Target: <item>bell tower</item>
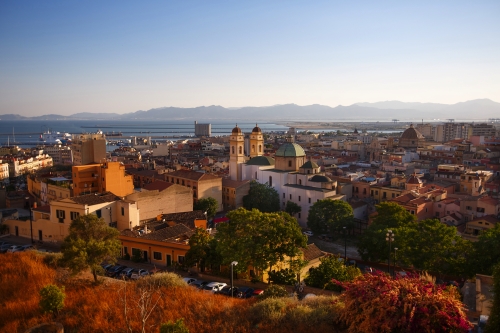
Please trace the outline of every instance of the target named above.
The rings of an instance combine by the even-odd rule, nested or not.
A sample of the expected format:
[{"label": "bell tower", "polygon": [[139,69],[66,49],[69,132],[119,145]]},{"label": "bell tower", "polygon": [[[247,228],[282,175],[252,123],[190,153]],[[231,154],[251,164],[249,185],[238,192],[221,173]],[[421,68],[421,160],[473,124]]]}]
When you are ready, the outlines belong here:
[{"label": "bell tower", "polygon": [[229,163],[230,179],[233,180],[241,180],[241,164],[245,162],[244,147],[244,136],[240,128],[236,124],[236,126],[232,131],[229,142],[230,142],[230,159]]},{"label": "bell tower", "polygon": [[250,154],[250,158],[263,155],[264,145],[263,135],[261,130],[258,126],[257,123],[256,125],[253,129],[251,134],[250,135]]}]

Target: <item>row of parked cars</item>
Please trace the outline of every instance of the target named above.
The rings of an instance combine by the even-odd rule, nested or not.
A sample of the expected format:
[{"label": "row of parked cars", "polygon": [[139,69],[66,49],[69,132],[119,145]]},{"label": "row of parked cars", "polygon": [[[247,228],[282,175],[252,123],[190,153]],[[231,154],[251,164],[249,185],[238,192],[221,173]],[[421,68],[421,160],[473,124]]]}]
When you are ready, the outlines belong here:
[{"label": "row of parked cars", "polygon": [[15,245],[7,243],[2,241],[1,243],[0,241],[0,253],[10,253],[21,252],[34,249],[33,245],[29,244],[30,245]]},{"label": "row of parked cars", "polygon": [[202,291],[218,294],[224,295],[230,297],[236,297],[244,299],[257,296],[263,293],[265,291],[261,289],[256,289],[248,287],[239,287],[233,286],[233,289],[225,283],[221,282],[213,282],[203,281],[192,278],[186,278],[188,277],[182,279],[189,285]]},{"label": "row of parked cars", "polygon": [[131,280],[135,280],[160,272],[160,270],[150,271],[143,269],[138,269],[132,268],[122,265],[115,265],[104,263],[102,263],[101,266],[104,270],[105,275],[109,277],[120,279]]}]

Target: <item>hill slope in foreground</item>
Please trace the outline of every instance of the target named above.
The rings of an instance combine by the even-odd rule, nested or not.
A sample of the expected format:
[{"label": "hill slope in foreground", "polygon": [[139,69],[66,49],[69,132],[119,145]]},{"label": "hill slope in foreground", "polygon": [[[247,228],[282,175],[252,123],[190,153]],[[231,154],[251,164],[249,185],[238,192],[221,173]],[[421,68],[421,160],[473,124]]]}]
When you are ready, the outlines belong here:
[{"label": "hill slope in foreground", "polygon": [[[393,280],[385,276],[368,275],[353,283],[346,293],[339,297],[314,297],[300,301],[290,298],[271,298],[264,300],[251,299],[243,300],[204,293],[182,284],[172,273],[159,274],[136,282],[126,282],[108,279],[98,285],[93,285],[90,279],[70,277],[65,269],[48,267],[52,255],[43,255],[35,252],[0,254],[0,332],[22,332],[31,327],[54,320],[63,324],[66,332],[159,332],[160,324],[183,318],[185,324],[191,333],[238,332],[310,332],[311,328],[319,332],[366,332],[401,331],[402,325],[411,332],[424,332],[432,330],[436,332],[467,332],[468,323],[461,309],[463,305],[446,291],[415,279]],[[39,290],[49,284],[55,284],[66,289],[65,307],[55,316],[42,313],[39,306]],[[406,299],[410,299],[413,306],[407,306]],[[150,316],[143,322],[145,315],[150,312]]]}]

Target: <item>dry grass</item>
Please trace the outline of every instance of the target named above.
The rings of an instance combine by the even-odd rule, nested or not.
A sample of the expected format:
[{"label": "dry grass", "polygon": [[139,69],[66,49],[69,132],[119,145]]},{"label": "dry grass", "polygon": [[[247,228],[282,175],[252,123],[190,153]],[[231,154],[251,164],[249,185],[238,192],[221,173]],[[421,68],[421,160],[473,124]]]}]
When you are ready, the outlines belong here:
[{"label": "dry grass", "polygon": [[[192,333],[217,332],[224,333],[237,332],[241,333],[260,332],[309,332],[314,325],[315,330],[336,331],[331,311],[335,311],[332,298],[320,297],[301,302],[289,299],[267,300],[277,306],[261,304],[254,299],[247,300],[233,299],[218,295],[208,294],[187,286],[179,286],[171,276],[162,279],[162,286],[158,287],[155,283],[136,283],[119,281],[97,285],[93,285],[89,279],[73,279],[61,269],[57,270],[48,266],[42,255],[31,252],[0,255],[0,332],[21,332],[35,325],[52,320],[50,315],[42,314],[38,306],[40,289],[47,284],[65,285],[66,294],[65,307],[55,319],[63,324],[66,332],[131,332],[142,332],[142,310],[153,309],[145,325],[145,332],[158,332],[161,323],[182,318]],[[151,301],[149,306],[143,306]]]}]

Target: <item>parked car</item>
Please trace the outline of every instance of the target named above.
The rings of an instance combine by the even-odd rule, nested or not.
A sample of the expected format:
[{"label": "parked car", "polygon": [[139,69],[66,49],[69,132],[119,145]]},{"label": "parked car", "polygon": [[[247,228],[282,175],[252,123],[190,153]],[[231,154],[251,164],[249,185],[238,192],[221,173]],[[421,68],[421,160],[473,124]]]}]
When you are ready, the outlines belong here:
[{"label": "parked car", "polygon": [[224,287],[228,284],[225,283],[217,282],[211,282],[204,286],[202,290],[208,292],[210,292],[215,293],[220,291]]},{"label": "parked car", "polygon": [[31,244],[27,244],[29,245],[23,245],[22,248],[22,250],[20,251],[33,250],[35,249],[33,245]]},{"label": "parked car", "polygon": [[304,231],[303,234],[309,237],[312,237],[313,235],[314,234],[310,231]]},{"label": "parked car", "polygon": [[126,266],[121,265],[117,265],[111,268],[107,271],[106,275],[110,277],[114,277],[118,274],[123,270],[127,268]]},{"label": "parked car", "polygon": [[130,278],[132,280],[137,280],[144,277],[149,275],[149,272],[145,269],[133,269],[135,270],[131,273]]},{"label": "parked car", "polygon": [[12,253],[18,252],[22,251],[22,246],[20,245],[12,245],[8,248],[7,252]]},{"label": "parked car", "polygon": [[237,293],[236,297],[245,299],[248,298],[252,297],[254,292],[254,289],[249,287],[241,287],[237,288]]},{"label": "parked car", "polygon": [[346,266],[352,266],[357,267],[357,265],[356,260],[350,259],[352,260],[348,260]]},{"label": "parked car", "polygon": [[119,273],[117,276],[117,278],[122,279],[129,279],[134,269],[132,268],[126,268],[120,272]]},{"label": "parked car", "polygon": [[232,287],[227,285],[225,286],[217,292],[215,292],[222,295],[229,296],[229,298],[232,294],[235,298],[236,297],[238,292],[238,288],[236,287]]},{"label": "parked car", "polygon": [[188,285],[194,287],[198,289],[204,289],[202,288],[210,282],[207,281],[202,281],[198,280]]},{"label": "parked car", "polygon": [[255,289],[252,293],[252,297],[256,297],[264,293],[266,291],[262,289]]},{"label": "parked car", "polygon": [[184,280],[182,281],[185,281],[188,285],[192,283],[197,281],[197,279],[186,277],[182,279]]},{"label": "parked car", "polygon": [[12,245],[12,244],[5,243],[4,245],[0,246],[0,253],[6,253],[8,250]]}]

